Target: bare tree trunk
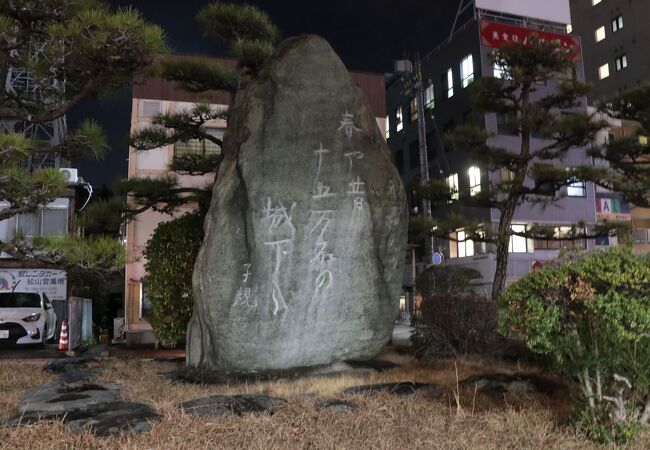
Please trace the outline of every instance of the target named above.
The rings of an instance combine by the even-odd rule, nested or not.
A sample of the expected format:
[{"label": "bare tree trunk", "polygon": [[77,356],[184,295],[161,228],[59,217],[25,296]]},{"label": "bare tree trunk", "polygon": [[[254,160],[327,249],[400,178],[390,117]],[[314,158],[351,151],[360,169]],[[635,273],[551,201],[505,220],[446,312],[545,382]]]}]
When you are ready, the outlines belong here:
[{"label": "bare tree trunk", "polygon": [[509,231],[512,218],[516,209],[516,203],[508,201],[504,209],[501,214],[497,232],[498,237],[497,244],[496,263],[495,274],[492,287],[491,300],[495,302],[498,301],[505,288],[506,276],[507,278],[508,253],[510,237]]}]

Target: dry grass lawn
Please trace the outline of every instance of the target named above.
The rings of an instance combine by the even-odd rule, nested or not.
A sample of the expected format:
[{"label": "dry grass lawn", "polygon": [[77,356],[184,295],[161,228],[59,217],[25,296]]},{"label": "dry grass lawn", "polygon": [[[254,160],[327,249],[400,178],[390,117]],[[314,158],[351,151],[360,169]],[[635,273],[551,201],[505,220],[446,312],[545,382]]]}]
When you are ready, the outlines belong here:
[{"label": "dry grass lawn", "polygon": [[[474,393],[461,391],[457,402],[456,381],[468,376],[497,370],[509,372],[535,370],[516,366],[492,363],[474,359],[443,361],[427,366],[418,364],[401,355],[385,355],[407,364],[402,367],[370,376],[343,376],[335,378],[317,378],[233,386],[203,386],[169,383],[158,375],[176,368],[175,364],[150,361],[109,359],[102,362],[104,381],[114,381],[122,384],[125,399],[149,403],[164,417],[149,433],[141,435],[123,435],[119,438],[97,438],[89,433],[75,434],[60,422],[43,422],[16,428],[0,427],[0,448],[81,449],[349,449],[571,449],[598,448],[566,424],[568,412],[568,395],[565,391],[554,398],[532,396],[524,398],[507,398],[502,402],[495,402]],[[174,407],[176,403],[211,394],[229,394],[261,392],[289,400],[287,404],[272,415],[203,419],[181,413]],[[406,380],[442,384],[445,388],[446,395],[436,400],[420,396],[413,399],[402,399],[386,394],[369,397],[356,396],[349,398],[360,405],[358,412],[341,415],[320,411],[314,406],[316,399],[333,397],[346,387],[362,384]],[[29,363],[0,363],[0,422],[15,412],[21,392],[29,386],[46,381],[50,376],[41,371],[40,366]],[[645,433],[627,448],[650,449],[650,433]],[[317,394],[315,399],[305,397],[306,392]]]}]

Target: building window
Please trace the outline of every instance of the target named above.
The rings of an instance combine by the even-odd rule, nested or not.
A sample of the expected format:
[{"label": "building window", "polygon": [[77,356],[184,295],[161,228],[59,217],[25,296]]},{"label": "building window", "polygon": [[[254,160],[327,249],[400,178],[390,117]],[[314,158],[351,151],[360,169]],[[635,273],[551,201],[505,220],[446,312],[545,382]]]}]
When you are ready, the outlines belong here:
[{"label": "building window", "polygon": [[45,207],[38,210],[37,212],[31,213],[18,214],[16,218],[16,231],[27,237],[42,236],[62,236],[67,234],[68,228],[68,209],[64,207],[54,208]]},{"label": "building window", "polygon": [[446,78],[447,92],[447,98],[449,98],[453,97],[454,93],[454,89],[453,82],[454,84],[453,77],[453,72],[452,68],[449,68],[447,72]]},{"label": "building window", "polygon": [[620,15],[611,20],[612,32],[616,32],[621,29],[623,28],[623,19],[621,15]]},{"label": "building window", "polygon": [[410,101],[410,121],[413,122],[417,121],[418,117],[417,97],[413,97]]},{"label": "building window", "polygon": [[493,64],[493,74],[495,78],[507,79],[507,75],[505,70],[505,66],[500,63],[501,62],[495,61]]},{"label": "building window", "polygon": [[471,239],[467,239],[466,234],[461,228],[459,230],[450,234],[450,258],[456,258],[473,256],[475,252],[474,251],[474,244]]},{"label": "building window", "polygon": [[570,248],[586,248],[586,241],[584,238],[576,239],[571,239],[572,229],[570,226],[561,226],[554,229],[554,240],[534,240],[534,246],[535,250],[556,250]]},{"label": "building window", "polygon": [[141,116],[146,117],[153,117],[161,113],[161,101],[148,101],[144,100],[146,101],[142,101],[142,111]]},{"label": "building window", "polygon": [[449,188],[450,194],[452,200],[458,200],[459,198],[459,182],[458,175],[459,174],[455,173],[446,177],[446,182]]},{"label": "building window", "polygon": [[[567,196],[572,197],[586,197],[586,184],[584,181],[580,180],[575,177],[571,177],[567,180],[570,184],[567,185]],[[567,172],[571,171],[571,168],[567,168]]]},{"label": "building window", "polygon": [[[181,158],[191,156],[196,156],[207,157],[216,156],[221,154],[221,147],[216,143],[208,139],[192,139],[185,141],[179,141],[174,144],[174,158]],[[225,129],[211,128],[207,128],[202,131],[221,140]]]},{"label": "building window", "polygon": [[[508,252],[511,253],[526,253],[532,250],[532,246],[529,246],[528,239],[524,236],[514,235],[514,234],[510,236]],[[512,232],[517,233],[525,233],[528,227],[524,224],[512,224],[511,227]]]},{"label": "building window", "polygon": [[476,167],[477,166],[473,166],[468,169],[469,181],[469,188],[470,196],[474,196],[481,192],[481,173],[480,168]]},{"label": "building window", "polygon": [[460,68],[461,78],[461,84],[463,88],[465,88],[474,81],[474,74],[473,57],[471,53],[461,60]]},{"label": "building window", "polygon": [[616,58],[615,63],[616,71],[620,71],[628,67],[627,61],[627,57],[626,55],[622,55],[622,56]]},{"label": "building window", "polygon": [[385,122],[386,127],[385,134],[385,138],[388,139],[390,138],[390,117],[388,114],[386,117],[386,124]]},{"label": "building window", "polygon": [[606,78],[609,77],[609,64],[607,63],[599,67],[598,76],[599,74],[599,79],[601,80]]},{"label": "building window", "polygon": [[598,42],[599,42],[605,39],[606,37],[606,33],[605,28],[603,25],[595,30],[595,41]]},{"label": "building window", "polygon": [[503,167],[501,168],[500,169],[500,178],[502,182],[510,182],[514,181],[515,177],[515,172],[512,171],[507,168]]},{"label": "building window", "polygon": [[508,135],[515,136],[519,135],[519,131],[515,122],[516,117],[516,113],[496,113],[497,125],[497,133],[501,135]]},{"label": "building window", "polygon": [[402,106],[398,107],[395,114],[396,118],[396,131],[398,132],[402,130],[403,128],[403,113]]},{"label": "building window", "polygon": [[433,109],[435,106],[435,98],[434,87],[433,83],[429,83],[425,90],[424,94],[425,100],[425,108],[429,109]]}]

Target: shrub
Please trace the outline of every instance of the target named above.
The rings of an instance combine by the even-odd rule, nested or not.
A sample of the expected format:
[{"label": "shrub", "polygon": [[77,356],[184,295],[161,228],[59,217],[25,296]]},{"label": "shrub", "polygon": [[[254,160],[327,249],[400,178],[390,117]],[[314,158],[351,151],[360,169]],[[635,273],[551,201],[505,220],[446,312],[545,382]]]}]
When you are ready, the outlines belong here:
[{"label": "shrub", "polygon": [[504,352],[507,346],[506,340],[498,334],[497,329],[498,322],[496,305],[483,296],[469,292],[459,292],[455,293],[438,293],[422,299],[420,314],[414,324],[414,331],[411,337],[415,351],[416,357],[427,360],[439,357],[444,357],[470,353],[493,356]]},{"label": "shrub", "polygon": [[191,213],[171,221],[160,223],[156,228],[144,251],[146,259],[147,282],[152,309],[150,320],[154,333],[163,346],[173,347],[185,338],[186,328],[192,313],[193,302],[192,287],[192,276],[194,264],[203,238],[203,214]]},{"label": "shrub", "polygon": [[553,367],[577,382],[581,394],[576,404],[580,417],[579,424],[595,439],[602,441],[626,442],[640,426],[647,425],[650,415],[650,258],[635,257],[629,249],[614,248],[607,251],[599,251],[587,254],[567,254],[554,263],[532,272],[508,288],[499,303],[500,331],[507,335],[524,341],[529,349],[548,358]]}]

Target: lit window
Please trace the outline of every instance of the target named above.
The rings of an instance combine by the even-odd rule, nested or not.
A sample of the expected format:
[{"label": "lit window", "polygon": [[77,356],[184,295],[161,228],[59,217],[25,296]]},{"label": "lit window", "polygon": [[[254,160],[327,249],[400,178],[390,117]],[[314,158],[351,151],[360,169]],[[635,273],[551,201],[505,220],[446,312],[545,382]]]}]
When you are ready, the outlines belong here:
[{"label": "lit window", "polygon": [[473,57],[471,53],[461,60],[460,68],[461,78],[461,84],[464,89],[466,87],[473,82],[474,78],[474,74]]},{"label": "lit window", "polygon": [[410,121],[413,122],[417,121],[418,117],[418,113],[417,98],[413,97],[410,102]]},{"label": "lit window", "polygon": [[469,179],[469,186],[470,196],[473,196],[481,192],[481,173],[480,168],[475,166],[471,166],[468,171]]},{"label": "lit window", "polygon": [[622,55],[622,56],[616,58],[615,63],[616,71],[620,71],[628,67],[627,61],[627,57],[626,55]]},{"label": "lit window", "polygon": [[596,5],[600,3],[603,0],[592,0],[592,5]]},{"label": "lit window", "polygon": [[599,78],[600,80],[604,79],[608,77],[609,77],[609,64],[607,63],[599,67],[599,72],[598,70]]},{"label": "lit window", "polygon": [[453,200],[458,200],[459,198],[459,189],[458,174],[456,173],[450,175],[446,177],[446,182],[449,188],[450,193],[452,201]]},{"label": "lit window", "polygon": [[386,121],[385,126],[386,124],[385,138],[388,139],[389,139],[390,135],[390,117],[388,114],[386,117]]},{"label": "lit window", "polygon": [[447,78],[446,76],[447,86],[447,98],[449,98],[453,97],[454,93],[453,78],[453,72],[452,68],[449,68],[447,72]]},{"label": "lit window", "polygon": [[475,255],[474,248],[474,244],[472,240],[467,238],[466,233],[461,229],[457,231],[450,234],[450,258],[463,257],[467,257]]},{"label": "lit window", "polygon": [[502,182],[510,182],[514,181],[515,177],[515,172],[512,171],[507,168],[503,167],[501,168],[500,169],[500,178]]},{"label": "lit window", "polygon": [[605,28],[603,25],[595,30],[595,41],[598,42],[599,42],[605,39],[606,37],[606,33]]},{"label": "lit window", "polygon": [[566,27],[566,32],[567,34],[571,34],[573,31],[572,24],[567,24]]},{"label": "lit window", "polygon": [[642,146],[647,146],[648,144],[648,137],[643,135],[639,136],[639,144]]},{"label": "lit window", "polygon": [[403,115],[402,106],[398,107],[395,114],[396,118],[396,131],[398,132],[402,130],[403,128]]},{"label": "lit window", "polygon": [[[570,177],[568,180],[569,183],[567,187],[567,196],[572,197],[586,197],[586,185],[584,181],[580,180],[575,177]],[[568,173],[572,168],[567,168]]]},{"label": "lit window", "polygon": [[[514,234],[510,236],[510,238],[508,251],[511,253],[526,253],[528,250],[528,239],[524,236],[514,235]],[[526,225],[520,224],[512,224],[511,229],[513,233],[526,233]]]},{"label": "lit window", "polygon": [[435,102],[434,85],[431,83],[429,83],[425,90],[424,94],[425,98],[425,108],[429,109],[433,109],[435,106]]},{"label": "lit window", "polygon": [[615,32],[623,28],[623,20],[621,15],[619,15],[619,16],[611,20],[612,31]]}]

